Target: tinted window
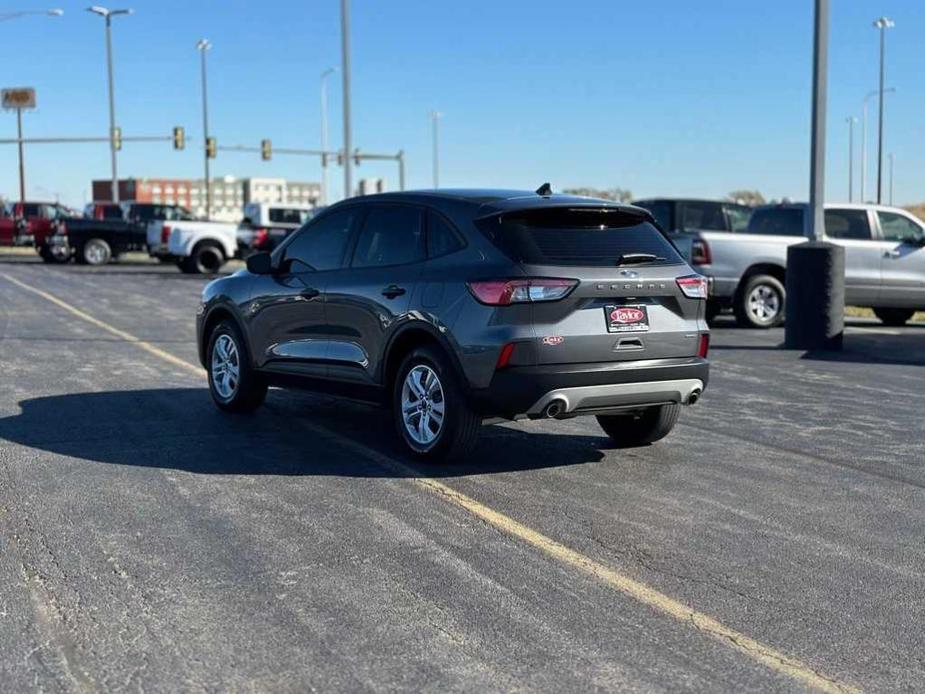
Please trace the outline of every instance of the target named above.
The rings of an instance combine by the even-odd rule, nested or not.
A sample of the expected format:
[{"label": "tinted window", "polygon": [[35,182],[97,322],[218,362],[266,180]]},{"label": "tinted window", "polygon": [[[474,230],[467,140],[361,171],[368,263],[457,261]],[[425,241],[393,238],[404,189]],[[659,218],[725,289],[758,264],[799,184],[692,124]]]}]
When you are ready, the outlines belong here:
[{"label": "tinted window", "polygon": [[727,228],[721,204],[709,202],[684,202],[683,207],[683,229],[688,230],[694,229],[723,231]]},{"label": "tinted window", "polygon": [[644,253],[654,255],[656,263],[669,264],[683,262],[676,250],[656,227],[638,215],[617,209],[574,209],[548,208],[492,217],[479,222],[480,229],[503,251],[513,260],[530,264],[606,267],[616,266],[623,255]]},{"label": "tinted window", "polygon": [[428,212],[427,244],[429,257],[437,257],[451,253],[463,247],[463,244],[456,233],[442,217],[432,212]]},{"label": "tinted window", "polygon": [[270,208],[268,214],[270,223],[301,225],[305,223],[310,215],[308,211],[289,208]]},{"label": "tinted window", "polygon": [[337,211],[303,227],[294,234],[292,242],[287,244],[283,252],[285,261],[289,262],[289,271],[298,272],[310,269],[321,271],[340,268],[352,225],[357,212],[357,207]]},{"label": "tinted window", "polygon": [[869,224],[867,210],[825,210],[825,223],[826,233],[830,238],[865,240],[871,240],[871,232]]},{"label": "tinted window", "polygon": [[896,213],[880,211],[878,215],[884,239],[891,241],[920,240],[925,236],[925,232],[921,226],[907,217]]},{"label": "tinted window", "polygon": [[745,231],[750,234],[757,234],[783,236],[804,236],[803,219],[803,212],[802,208],[782,208],[759,208],[753,211]]},{"label": "tinted window", "polygon": [[671,202],[661,201],[648,201],[634,202],[633,204],[648,210],[650,212],[661,229],[668,231],[672,231],[671,216]]},{"label": "tinted window", "polygon": [[23,216],[30,218],[39,217],[40,213],[40,206],[36,204],[26,204],[22,206]]},{"label": "tinted window", "polygon": [[353,256],[352,267],[371,267],[407,264],[420,261],[425,257],[424,240],[421,211],[417,208],[401,206],[373,206],[368,213]]},{"label": "tinted window", "polygon": [[752,210],[747,207],[739,205],[725,205],[724,208],[727,216],[729,227],[732,232],[742,232],[746,230]]}]

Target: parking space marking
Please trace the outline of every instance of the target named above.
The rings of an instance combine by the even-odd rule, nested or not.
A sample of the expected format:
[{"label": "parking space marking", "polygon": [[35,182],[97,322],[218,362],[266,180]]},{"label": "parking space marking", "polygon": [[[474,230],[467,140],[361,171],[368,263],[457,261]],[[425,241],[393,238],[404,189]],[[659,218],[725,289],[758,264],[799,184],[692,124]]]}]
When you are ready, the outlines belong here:
[{"label": "parking space marking", "polygon": [[[464,510],[474,517],[535,548],[557,561],[580,571],[660,613],[685,624],[779,673],[789,677],[803,685],[820,691],[837,693],[860,692],[854,686],[824,675],[802,662],[727,626],[715,619],[641,582],[600,563],[434,479],[378,451],[319,426],[306,422],[306,426],[335,439],[342,445],[407,478],[418,487],[435,494]],[[94,317],[47,292],[33,287],[4,273],[4,278],[17,286],[42,298],[83,320],[122,339],[169,363],[202,376],[203,368],[167,352],[146,341]]]}]

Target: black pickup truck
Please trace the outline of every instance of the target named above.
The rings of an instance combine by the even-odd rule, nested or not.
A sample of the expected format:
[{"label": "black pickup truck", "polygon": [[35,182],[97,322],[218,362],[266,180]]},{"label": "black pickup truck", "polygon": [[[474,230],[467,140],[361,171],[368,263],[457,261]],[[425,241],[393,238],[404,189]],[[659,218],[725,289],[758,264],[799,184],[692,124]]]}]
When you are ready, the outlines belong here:
[{"label": "black pickup truck", "polygon": [[59,220],[56,233],[47,237],[45,247],[39,248],[39,253],[46,262],[66,262],[73,258],[77,263],[93,265],[104,265],[124,253],[132,251],[147,251],[147,228],[149,221],[194,219],[193,215],[186,209],[176,205],[140,203],[132,203],[124,206],[125,214],[124,219],[74,217]]}]

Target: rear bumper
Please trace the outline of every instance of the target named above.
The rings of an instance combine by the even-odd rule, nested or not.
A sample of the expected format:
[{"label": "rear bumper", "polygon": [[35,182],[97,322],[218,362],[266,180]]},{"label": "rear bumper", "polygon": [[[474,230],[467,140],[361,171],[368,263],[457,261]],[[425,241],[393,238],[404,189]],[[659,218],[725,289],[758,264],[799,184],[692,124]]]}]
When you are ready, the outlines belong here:
[{"label": "rear bumper", "polygon": [[704,358],[681,358],[583,364],[552,365],[507,368],[496,373],[489,387],[472,393],[474,405],[483,416],[513,419],[520,416],[537,417],[545,416],[546,408],[555,401],[559,404],[557,416],[571,416],[668,403],[692,404],[707,386],[709,379],[709,364]]}]

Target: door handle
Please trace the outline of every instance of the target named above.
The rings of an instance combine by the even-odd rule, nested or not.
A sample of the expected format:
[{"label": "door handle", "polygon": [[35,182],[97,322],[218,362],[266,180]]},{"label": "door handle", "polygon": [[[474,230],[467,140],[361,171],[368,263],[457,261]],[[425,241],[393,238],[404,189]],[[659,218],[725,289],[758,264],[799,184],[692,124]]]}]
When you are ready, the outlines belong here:
[{"label": "door handle", "polygon": [[406,290],[403,288],[393,284],[394,285],[390,285],[382,290],[382,295],[390,299],[392,299],[405,294]]},{"label": "door handle", "polygon": [[888,250],[884,252],[884,257],[889,258],[899,258],[901,255],[900,251],[896,250]]},{"label": "door handle", "polygon": [[300,296],[307,299],[312,299],[317,297],[320,295],[320,291],[317,289],[308,287],[310,288],[305,288],[300,291]]}]

